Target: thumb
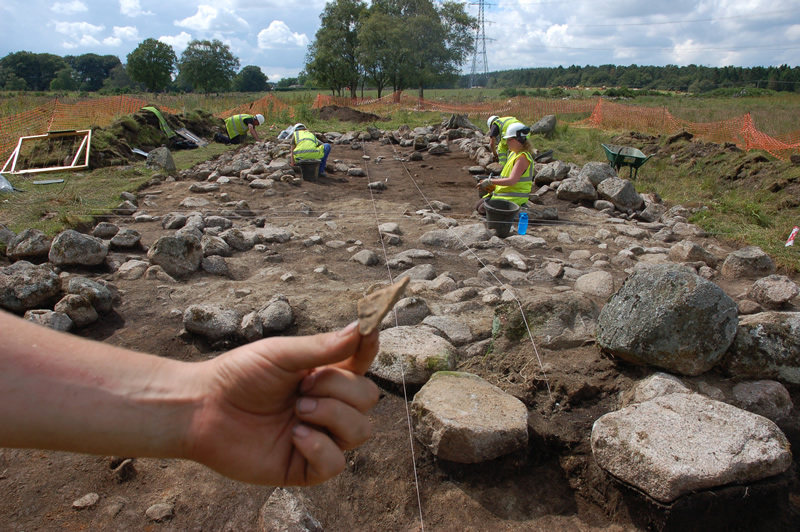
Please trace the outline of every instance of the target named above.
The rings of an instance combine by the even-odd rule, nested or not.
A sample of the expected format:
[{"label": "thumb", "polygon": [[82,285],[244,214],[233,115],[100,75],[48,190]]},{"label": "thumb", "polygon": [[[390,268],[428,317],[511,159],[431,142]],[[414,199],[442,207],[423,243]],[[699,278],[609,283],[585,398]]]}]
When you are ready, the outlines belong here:
[{"label": "thumb", "polygon": [[276,365],[287,371],[296,371],[307,370],[328,365],[334,365],[363,375],[371,364],[377,352],[377,332],[363,338],[358,331],[358,322],[353,322],[342,330],[308,336],[294,337],[274,337],[269,339],[269,348],[270,356]]}]

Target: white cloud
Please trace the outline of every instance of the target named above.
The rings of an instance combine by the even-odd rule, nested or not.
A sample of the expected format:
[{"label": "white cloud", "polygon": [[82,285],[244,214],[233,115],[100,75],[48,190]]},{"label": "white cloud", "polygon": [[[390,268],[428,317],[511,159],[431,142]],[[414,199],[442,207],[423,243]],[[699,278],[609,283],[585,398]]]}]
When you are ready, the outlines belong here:
[{"label": "white cloud", "polygon": [[785,35],[786,39],[794,41],[795,40],[800,40],[800,24],[796,24],[791,26],[786,30]]},{"label": "white cloud", "polygon": [[133,26],[125,26],[123,27],[115,26],[112,31],[113,37],[119,39],[123,41],[139,41],[139,35],[137,27]]},{"label": "white cloud", "polygon": [[191,35],[185,32],[181,32],[178,36],[162,36],[156,39],[162,42],[171,46],[176,54],[179,55],[185,50],[189,43],[193,39]]},{"label": "white cloud", "polygon": [[268,28],[264,29],[259,32],[257,40],[259,49],[266,49],[279,48],[288,45],[303,47],[308,45],[309,39],[305,34],[292,32],[290,28],[282,21],[276,20],[271,23]]},{"label": "white cloud", "polygon": [[55,22],[54,24],[56,32],[66,35],[74,39],[79,40],[87,35],[96,34],[104,30],[106,28],[102,25],[98,26],[85,22]]},{"label": "white cloud", "polygon": [[141,15],[153,15],[153,13],[149,11],[142,11],[140,4],[140,0],[119,0],[120,10],[121,13],[129,17],[135,17]]},{"label": "white cloud", "polygon": [[73,0],[69,2],[57,2],[50,8],[53,12],[64,15],[69,15],[81,12],[85,12],[88,11],[88,7],[80,0]]},{"label": "white cloud", "polygon": [[240,17],[232,10],[225,8],[220,8],[209,5],[200,5],[195,15],[181,20],[177,20],[173,23],[179,27],[184,27],[193,30],[206,32],[210,31],[225,32],[235,32],[242,31],[249,27],[247,21]]}]

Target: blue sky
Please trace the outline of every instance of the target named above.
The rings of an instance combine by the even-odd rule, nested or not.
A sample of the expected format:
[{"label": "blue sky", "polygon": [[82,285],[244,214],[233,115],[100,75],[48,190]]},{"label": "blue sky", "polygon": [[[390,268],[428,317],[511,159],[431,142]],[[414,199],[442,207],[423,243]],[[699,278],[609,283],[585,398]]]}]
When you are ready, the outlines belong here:
[{"label": "blue sky", "polygon": [[[489,71],[519,68],[606,64],[740,66],[798,66],[800,55],[800,3],[796,0],[671,0],[486,0],[484,15],[488,67]],[[170,0],[166,1],[146,0],[3,0],[0,6],[0,56],[19,51],[46,52],[62,56],[89,53],[118,55],[124,64],[127,54],[146,38],[155,38],[172,45],[178,57],[192,39],[218,39],[228,44],[243,66],[258,65],[272,81],[295,76],[302,70],[307,49],[318,28],[325,0],[286,1],[262,0]],[[471,14],[478,16],[478,0],[462,0]],[[463,67],[467,74],[471,69],[471,60]]]}]

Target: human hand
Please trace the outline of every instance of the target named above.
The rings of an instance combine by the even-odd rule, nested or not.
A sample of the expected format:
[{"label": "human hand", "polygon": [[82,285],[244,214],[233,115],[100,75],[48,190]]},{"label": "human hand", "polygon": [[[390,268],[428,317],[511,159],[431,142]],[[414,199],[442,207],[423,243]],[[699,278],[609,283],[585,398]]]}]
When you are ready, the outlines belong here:
[{"label": "human hand", "polygon": [[340,331],[303,337],[277,337],[262,340],[246,345],[199,365],[197,381],[198,391],[202,399],[189,429],[186,457],[202,463],[231,478],[253,483],[275,485],[314,485],[333,477],[345,468],[343,451],[357,447],[371,436],[371,426],[366,413],[378,400],[378,387],[364,376],[378,350],[378,332],[362,338],[355,323]]}]

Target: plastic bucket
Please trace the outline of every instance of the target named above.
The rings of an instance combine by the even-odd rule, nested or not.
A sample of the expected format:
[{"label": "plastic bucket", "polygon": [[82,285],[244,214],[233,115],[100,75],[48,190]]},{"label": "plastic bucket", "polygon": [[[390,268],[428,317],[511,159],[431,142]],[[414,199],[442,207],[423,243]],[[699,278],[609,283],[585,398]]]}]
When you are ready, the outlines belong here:
[{"label": "plastic bucket", "polygon": [[498,237],[503,238],[507,237],[510,233],[511,228],[520,209],[519,205],[511,201],[499,199],[487,199],[484,204],[486,212],[487,224],[487,228],[495,230]]},{"label": "plastic bucket", "polygon": [[318,181],[320,161],[321,160],[315,159],[312,160],[303,160],[297,161],[301,171],[302,179],[306,181]]}]

